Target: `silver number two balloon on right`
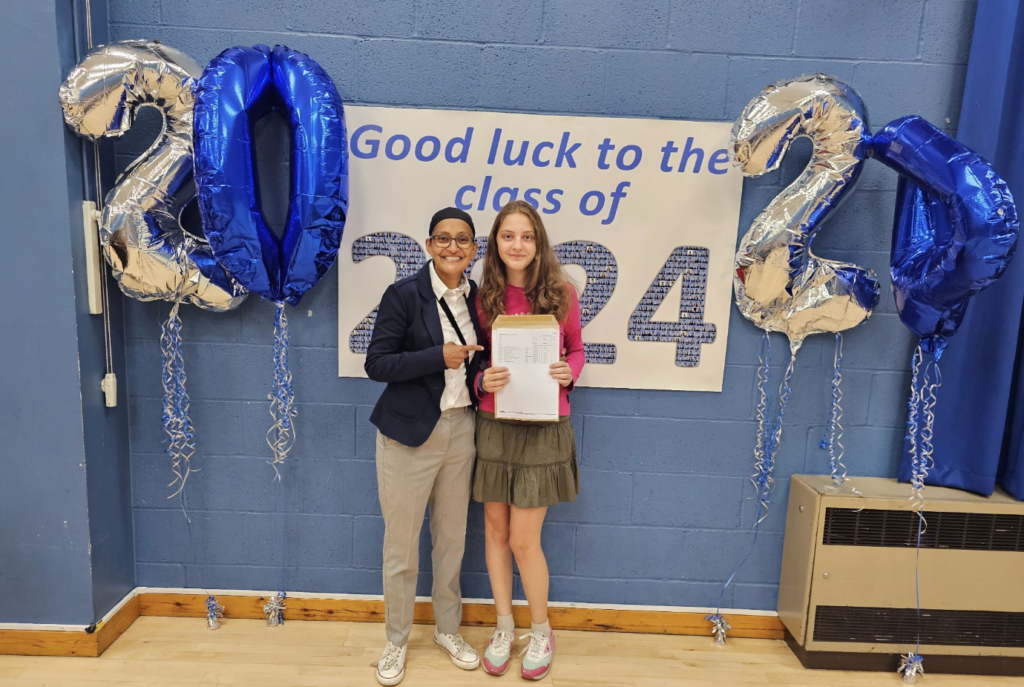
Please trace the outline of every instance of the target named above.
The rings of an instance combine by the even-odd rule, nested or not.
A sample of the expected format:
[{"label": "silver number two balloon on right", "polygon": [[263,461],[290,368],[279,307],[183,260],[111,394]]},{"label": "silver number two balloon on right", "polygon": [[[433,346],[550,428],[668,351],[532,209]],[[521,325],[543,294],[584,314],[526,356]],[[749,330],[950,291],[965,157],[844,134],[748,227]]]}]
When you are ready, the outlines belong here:
[{"label": "silver number two balloon on right", "polygon": [[[832,385],[833,401],[823,448],[828,448],[833,482],[837,488],[845,481],[846,469],[842,462],[841,388],[842,332],[867,320],[879,300],[879,284],[872,271],[854,264],[822,258],[811,251],[811,243],[827,217],[852,190],[872,144],[862,101],[849,86],[822,73],[781,81],[764,90],[748,103],[733,127],[731,156],[745,176],[759,176],[776,169],[798,136],[811,139],[812,157],[800,176],[769,203],[742,238],[735,260],[734,287],[736,305],[742,315],[764,331],[757,380],[759,398],[756,408],[758,425],[751,478],[758,502],[756,528],[767,517],[773,488],[775,457],[780,444],[797,352],[808,335],[832,332],[836,337],[835,374]],[[779,391],[778,412],[770,423],[770,333],[783,332],[790,341],[790,357]],[[719,609],[707,619],[713,622],[721,644],[727,623]],[[722,595],[736,575],[723,584]]]},{"label": "silver number two balloon on right", "polygon": [[[842,462],[841,389],[842,332],[866,321],[879,301],[879,283],[873,271],[855,264],[820,257],[812,251],[812,242],[827,218],[852,191],[872,144],[862,100],[848,85],[824,74],[805,75],[769,86],[747,104],[733,128],[732,157],[745,176],[758,176],[777,169],[796,137],[808,137],[812,144],[812,157],[801,174],[762,210],[742,239],[735,260],[734,287],[736,304],[743,316],[765,331],[758,377],[759,399],[757,410],[759,425],[753,478],[761,502],[759,520],[767,515],[768,495],[773,485],[772,470],[781,435],[796,355],[806,336],[829,332],[836,336],[835,371],[832,408],[823,447],[829,450],[833,481],[837,487],[846,479]],[[790,341],[790,359],[780,388],[778,417],[770,428],[764,426],[770,402],[766,386],[770,372],[770,344],[767,337],[771,331],[783,332]]]}]

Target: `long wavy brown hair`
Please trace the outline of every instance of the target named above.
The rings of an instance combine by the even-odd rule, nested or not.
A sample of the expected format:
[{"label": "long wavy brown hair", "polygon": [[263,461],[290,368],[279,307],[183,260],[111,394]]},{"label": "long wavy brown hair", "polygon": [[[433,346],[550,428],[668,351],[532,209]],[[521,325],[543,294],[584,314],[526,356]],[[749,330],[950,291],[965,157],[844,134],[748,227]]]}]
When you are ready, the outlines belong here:
[{"label": "long wavy brown hair", "polygon": [[529,219],[535,232],[536,254],[529,267],[524,289],[532,314],[553,314],[560,323],[564,320],[568,312],[570,301],[567,289],[571,287],[549,241],[541,216],[533,206],[522,200],[508,202],[498,213],[491,229],[485,254],[482,284],[478,292],[480,307],[490,324],[496,317],[505,313],[505,301],[507,282],[505,266],[500,257],[497,242],[497,235],[504,218],[514,214],[522,214]]}]

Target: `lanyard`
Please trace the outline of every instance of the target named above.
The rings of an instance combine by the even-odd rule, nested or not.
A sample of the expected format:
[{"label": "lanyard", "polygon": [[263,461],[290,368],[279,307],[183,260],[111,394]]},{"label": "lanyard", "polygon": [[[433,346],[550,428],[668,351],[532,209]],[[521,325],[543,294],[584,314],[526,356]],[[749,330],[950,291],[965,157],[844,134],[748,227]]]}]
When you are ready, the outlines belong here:
[{"label": "lanyard", "polygon": [[440,297],[439,303],[444,312],[455,331],[458,338],[462,345],[467,345],[466,340],[460,329],[452,312],[449,306],[443,297]]}]

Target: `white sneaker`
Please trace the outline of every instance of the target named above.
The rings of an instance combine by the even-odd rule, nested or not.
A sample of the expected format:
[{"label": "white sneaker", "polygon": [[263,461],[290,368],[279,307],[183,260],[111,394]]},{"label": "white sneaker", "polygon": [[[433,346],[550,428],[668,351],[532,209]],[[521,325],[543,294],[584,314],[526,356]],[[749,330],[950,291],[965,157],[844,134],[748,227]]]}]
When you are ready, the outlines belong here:
[{"label": "white sneaker", "polygon": [[398,685],[404,677],[404,671],[407,646],[397,647],[389,641],[379,659],[373,664],[376,668],[376,678],[379,684],[386,686]]},{"label": "white sneaker", "polygon": [[457,667],[466,670],[473,670],[479,666],[480,660],[476,651],[458,634],[442,634],[435,629],[433,640],[435,644],[448,653],[451,660]]}]

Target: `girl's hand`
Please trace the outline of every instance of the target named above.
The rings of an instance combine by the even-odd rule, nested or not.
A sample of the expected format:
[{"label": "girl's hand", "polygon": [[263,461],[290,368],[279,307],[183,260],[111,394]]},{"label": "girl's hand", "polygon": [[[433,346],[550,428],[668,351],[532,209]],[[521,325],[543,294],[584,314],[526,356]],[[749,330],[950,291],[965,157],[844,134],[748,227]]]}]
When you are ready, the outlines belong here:
[{"label": "girl's hand", "polygon": [[564,359],[550,365],[549,372],[552,377],[563,387],[568,386],[572,381],[572,372],[570,367]]},{"label": "girl's hand", "polygon": [[485,392],[490,393],[495,393],[508,384],[510,377],[510,373],[507,367],[490,367],[483,372],[482,386]]}]

